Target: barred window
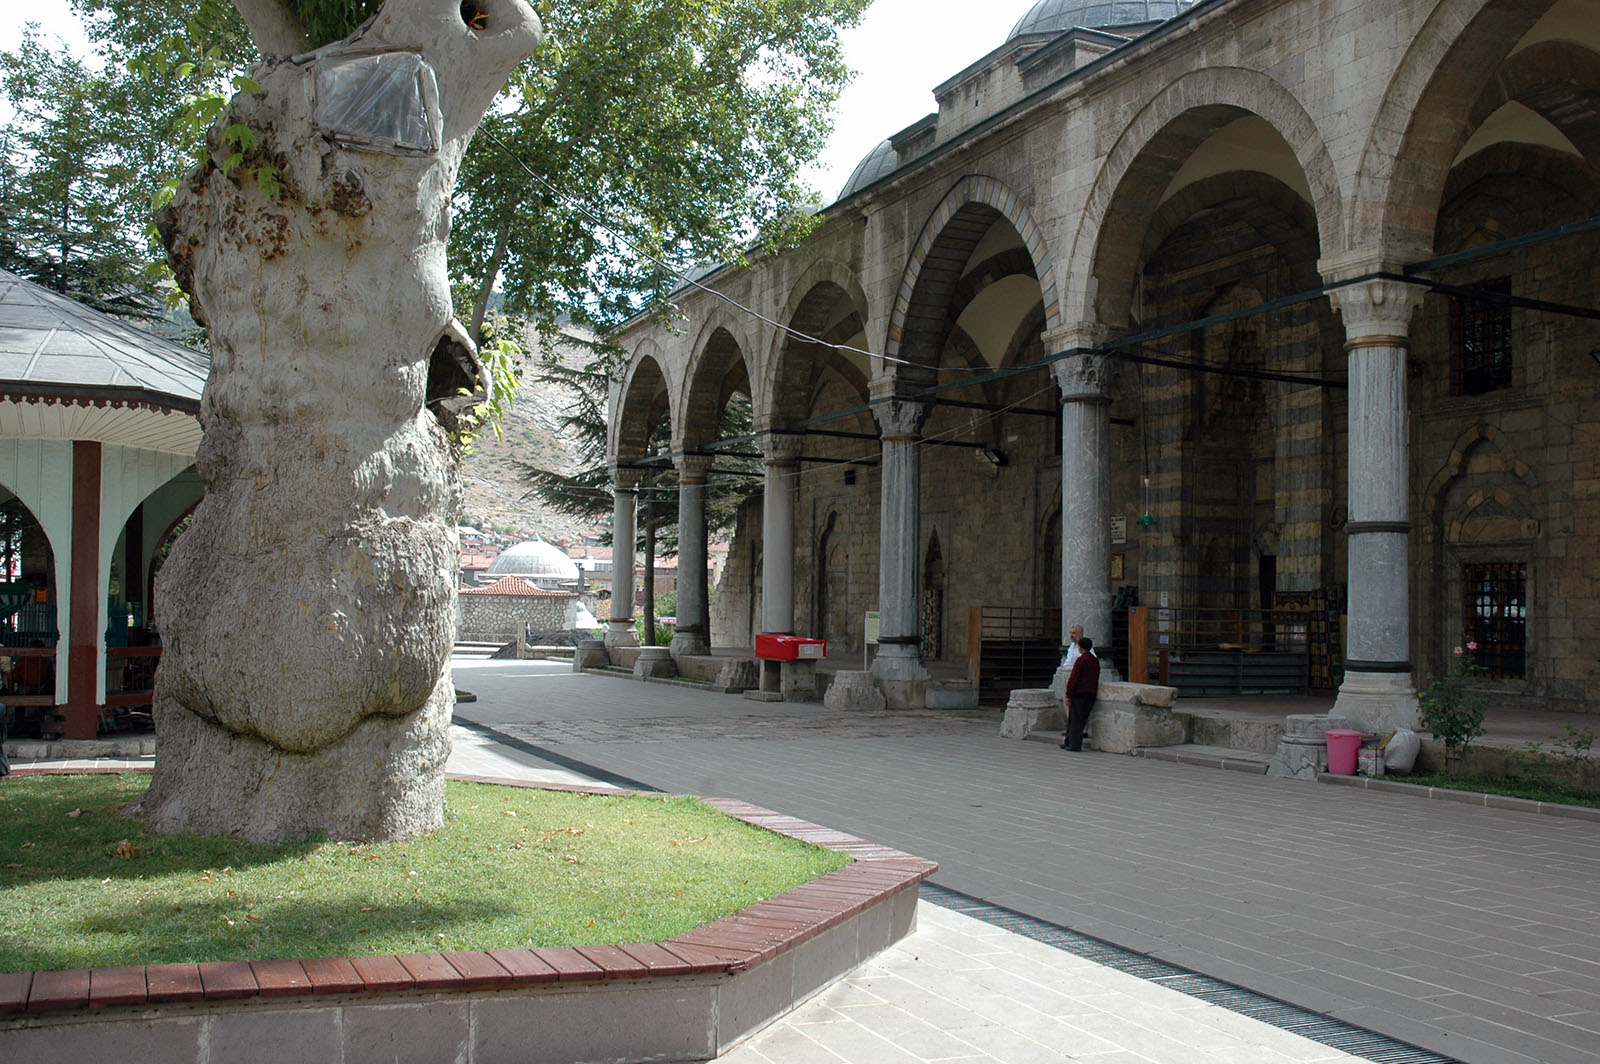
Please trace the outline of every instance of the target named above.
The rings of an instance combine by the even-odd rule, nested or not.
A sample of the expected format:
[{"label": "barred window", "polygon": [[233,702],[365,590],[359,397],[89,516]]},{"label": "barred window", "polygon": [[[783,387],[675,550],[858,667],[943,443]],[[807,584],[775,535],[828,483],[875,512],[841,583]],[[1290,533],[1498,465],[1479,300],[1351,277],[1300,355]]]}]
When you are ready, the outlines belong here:
[{"label": "barred window", "polygon": [[1465,608],[1464,629],[1467,639],[1478,644],[1472,661],[1480,676],[1492,678],[1523,678],[1526,674],[1526,564],[1522,562],[1496,562],[1465,565],[1463,569]]},{"label": "barred window", "polygon": [[[1451,390],[1454,395],[1476,395],[1511,386],[1512,380],[1511,309],[1509,305],[1488,299],[1456,296],[1451,300]],[[1500,278],[1475,284],[1474,288],[1487,293],[1510,295],[1510,278]]]}]

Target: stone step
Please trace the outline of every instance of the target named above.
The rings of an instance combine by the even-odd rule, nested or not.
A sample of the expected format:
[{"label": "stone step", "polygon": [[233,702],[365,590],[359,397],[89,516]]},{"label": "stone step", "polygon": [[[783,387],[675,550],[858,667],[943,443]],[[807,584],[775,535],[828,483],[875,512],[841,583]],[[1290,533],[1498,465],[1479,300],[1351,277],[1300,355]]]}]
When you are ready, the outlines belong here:
[{"label": "stone step", "polygon": [[1185,744],[1176,746],[1140,748],[1137,755],[1145,758],[1238,771],[1253,774],[1266,774],[1272,755],[1255,751],[1199,744]]}]

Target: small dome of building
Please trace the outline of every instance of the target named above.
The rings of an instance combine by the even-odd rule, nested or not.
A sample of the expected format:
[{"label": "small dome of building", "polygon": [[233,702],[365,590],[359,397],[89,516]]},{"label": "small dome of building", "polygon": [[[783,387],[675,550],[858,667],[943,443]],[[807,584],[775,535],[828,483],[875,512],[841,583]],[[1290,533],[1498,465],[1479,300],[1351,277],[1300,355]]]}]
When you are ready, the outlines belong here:
[{"label": "small dome of building", "polygon": [[885,139],[867,154],[852,173],[837,198],[841,200],[893,173],[898,167],[898,155],[890,140]]},{"label": "small dome of building", "polygon": [[517,576],[544,587],[560,584],[576,583],[580,576],[578,565],[556,546],[539,540],[532,540],[514,545],[501,553],[488,567],[487,574],[491,577]]},{"label": "small dome of building", "polygon": [[1076,27],[1113,31],[1135,27],[1141,28],[1172,18],[1193,6],[1196,0],[1087,0],[1040,0],[1013,28],[1007,40],[1021,36],[1039,34],[1059,34]]}]

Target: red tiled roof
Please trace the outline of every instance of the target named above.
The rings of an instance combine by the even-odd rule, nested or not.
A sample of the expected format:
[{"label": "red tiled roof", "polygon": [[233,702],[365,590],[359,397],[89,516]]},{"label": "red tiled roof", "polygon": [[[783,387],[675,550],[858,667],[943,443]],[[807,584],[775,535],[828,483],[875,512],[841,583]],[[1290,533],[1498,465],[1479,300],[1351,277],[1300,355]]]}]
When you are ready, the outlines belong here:
[{"label": "red tiled roof", "polygon": [[574,598],[578,597],[575,593],[542,589],[519,577],[507,576],[487,586],[463,588],[459,593],[466,595],[491,595],[529,597],[551,597]]}]

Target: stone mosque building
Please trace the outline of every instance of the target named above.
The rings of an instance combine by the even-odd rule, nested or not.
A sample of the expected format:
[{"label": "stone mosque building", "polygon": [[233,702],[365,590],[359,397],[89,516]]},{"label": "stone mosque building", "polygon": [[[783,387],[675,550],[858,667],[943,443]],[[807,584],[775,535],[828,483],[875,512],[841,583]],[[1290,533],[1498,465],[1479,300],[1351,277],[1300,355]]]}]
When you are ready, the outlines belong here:
[{"label": "stone mosque building", "polygon": [[[734,454],[764,458],[764,489],[745,509],[713,615],[703,587],[681,586],[675,656],[749,645],[758,630],[826,637],[831,656],[860,655],[877,614],[874,677],[893,705],[922,705],[931,673],[968,667],[1002,645],[1054,659],[1066,627],[1080,623],[1122,672],[1190,667],[1210,654],[1264,662],[1288,654],[1309,688],[1337,692],[1335,711],[1373,727],[1415,720],[1418,690],[1471,640],[1477,683],[1498,703],[1600,712],[1600,549],[1600,59],[1600,0],[1039,0],[997,46],[932,89],[938,111],[889,137],[864,160],[804,245],[714,272],[676,294],[676,321],[635,320],[619,337],[632,358],[612,401],[617,528],[633,528],[640,478],[676,475],[683,573],[703,571],[705,487]],[[748,437],[718,439],[718,411],[741,392],[755,412]]]}]

